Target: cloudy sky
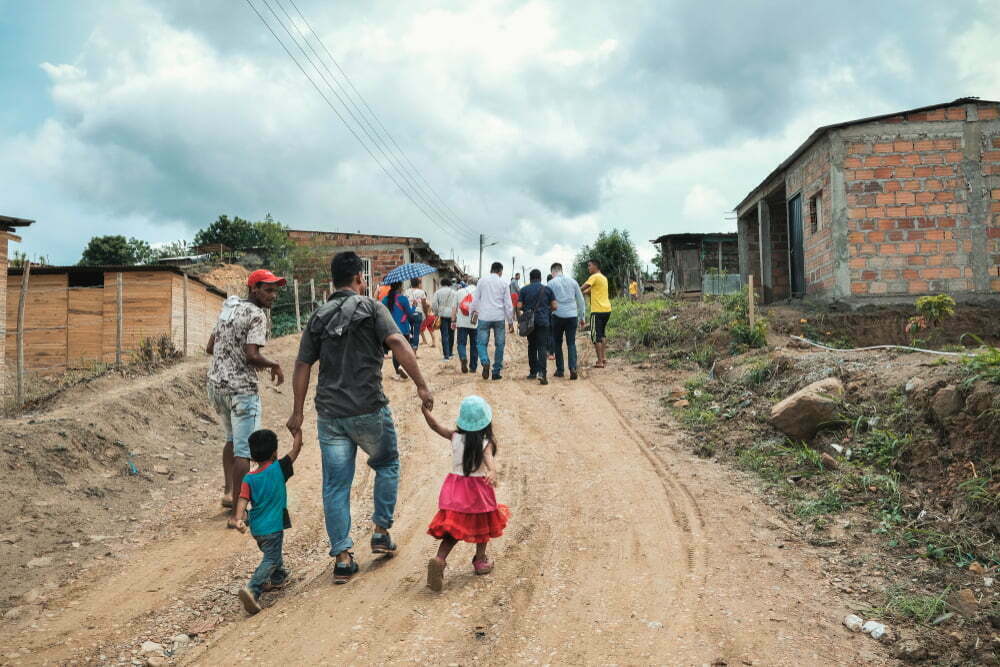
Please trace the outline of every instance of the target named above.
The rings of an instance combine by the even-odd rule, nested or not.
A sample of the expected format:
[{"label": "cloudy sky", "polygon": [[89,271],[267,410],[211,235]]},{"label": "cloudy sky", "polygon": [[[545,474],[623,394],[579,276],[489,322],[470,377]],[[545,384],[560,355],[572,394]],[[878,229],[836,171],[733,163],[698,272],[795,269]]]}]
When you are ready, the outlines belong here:
[{"label": "cloudy sky", "polygon": [[[0,0],[0,213],[38,220],[24,235],[23,251],[72,264],[93,234],[125,234],[155,242],[186,239],[223,212],[257,220],[268,213],[292,228],[422,236],[443,256],[457,255],[475,269],[479,231],[499,242],[486,252],[487,259],[517,257],[518,265],[570,259],[580,245],[615,227],[629,230],[646,260],[653,254],[648,239],[669,232],[735,230],[728,211],[818,125],[970,96],[1000,100],[1000,3],[991,0],[842,2],[718,0],[584,2],[580,0],[455,2],[294,0],[323,42],[301,43],[335,91],[341,78],[324,45],[407,156],[401,159],[373,119],[354,131],[386,141],[388,150],[370,144],[382,167],[354,137],[257,17],[247,0]],[[275,18],[275,13],[295,36],[307,29],[289,0],[251,0],[335,106],[338,100]],[[400,182],[424,211],[402,195],[382,166]]]}]

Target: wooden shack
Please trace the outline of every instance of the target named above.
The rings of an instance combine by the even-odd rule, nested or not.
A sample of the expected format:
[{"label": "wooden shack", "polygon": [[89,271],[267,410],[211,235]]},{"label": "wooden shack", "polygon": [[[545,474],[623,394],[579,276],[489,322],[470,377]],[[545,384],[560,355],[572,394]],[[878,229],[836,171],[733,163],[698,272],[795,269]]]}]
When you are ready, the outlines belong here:
[{"label": "wooden shack", "polygon": [[[89,366],[96,362],[115,363],[118,346],[119,311],[121,315],[121,345],[124,355],[136,351],[143,340],[169,336],[178,350],[194,354],[203,350],[226,296],[224,291],[172,266],[153,265],[132,267],[32,267],[28,282],[24,331],[25,369],[31,372],[56,372]],[[22,269],[8,270],[7,303],[17,303],[23,274]],[[9,309],[6,318],[7,356],[11,364],[17,326],[15,309]],[[121,301],[119,307],[118,286],[121,280]]]},{"label": "wooden shack", "polygon": [[704,293],[725,293],[739,288],[739,270],[738,237],[736,233],[681,233],[661,236],[651,242],[660,246],[664,281],[667,291],[694,295]]}]

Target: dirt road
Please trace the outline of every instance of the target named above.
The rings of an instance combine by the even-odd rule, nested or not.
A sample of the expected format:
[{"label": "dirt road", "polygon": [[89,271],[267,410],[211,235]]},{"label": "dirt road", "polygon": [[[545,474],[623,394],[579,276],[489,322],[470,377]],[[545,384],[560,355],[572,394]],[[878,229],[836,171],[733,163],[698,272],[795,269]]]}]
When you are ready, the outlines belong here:
[{"label": "dirt road", "polygon": [[[734,473],[681,451],[643,372],[616,362],[575,382],[556,379],[547,388],[525,380],[524,346],[514,345],[505,380],[491,383],[444,365],[431,350],[422,350],[421,363],[435,390],[437,414],[452,421],[462,396],[479,392],[494,406],[502,472],[498,498],[513,510],[507,534],[490,546],[498,566],[490,577],[473,577],[470,545],[460,545],[450,559],[444,592],[434,595],[424,585],[425,565],[437,543],[423,532],[435,510],[438,487],[449,466],[449,445],[424,426],[411,384],[386,381],[402,442],[402,478],[394,536],[401,548],[396,558],[375,561],[368,551],[371,473],[360,464],[353,499],[356,551],[363,570],[349,585],[334,587],[321,511],[319,457],[314,435],[309,437],[290,487],[293,528],[285,538],[294,581],[288,590],[265,596],[265,611],[246,619],[234,595],[259,558],[251,539],[220,528],[216,491],[200,490],[171,501],[173,521],[159,538],[136,549],[112,569],[81,579],[46,620],[12,633],[6,644],[21,651],[11,664],[65,663],[72,659],[129,660],[141,640],[163,641],[198,622],[218,623],[178,658],[183,663],[210,665],[243,661],[263,664],[381,664],[385,663],[775,665],[891,664],[885,649],[869,638],[848,633],[839,623],[848,610],[825,596],[819,560]],[[290,391],[265,391],[265,425],[278,430],[289,412]],[[296,341],[282,338],[272,350],[290,368]],[[315,434],[315,419],[309,416],[306,433]]]}]

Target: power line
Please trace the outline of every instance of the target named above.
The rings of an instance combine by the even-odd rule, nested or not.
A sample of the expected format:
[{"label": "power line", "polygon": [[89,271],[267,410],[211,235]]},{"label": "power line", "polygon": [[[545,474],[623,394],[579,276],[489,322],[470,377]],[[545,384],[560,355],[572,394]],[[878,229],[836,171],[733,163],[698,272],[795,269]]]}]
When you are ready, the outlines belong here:
[{"label": "power line", "polygon": [[397,152],[407,163],[434,196],[442,208],[450,214],[452,219],[462,227],[474,233],[472,229],[468,227],[426,179],[382,122],[378,115],[369,104],[361,92],[357,89],[352,80],[333,55],[298,7],[294,0],[288,0],[314,37],[315,41],[319,43],[349,86],[395,148]]},{"label": "power line", "polygon": [[335,89],[328,78],[319,68],[314,60],[305,51],[299,41],[270,6],[267,0],[263,0],[268,8],[315,70],[346,111],[374,146],[378,149],[398,175],[407,183],[411,192],[421,199],[424,205],[456,233],[472,236],[472,230],[466,229],[461,223],[457,224],[450,220],[437,203],[425,192],[393,153],[391,149],[371,123],[343,85],[330,69],[304,33],[284,6],[280,0],[273,0],[304,43],[333,80],[340,92]]},{"label": "power line", "polygon": [[[267,21],[251,0],[245,0],[252,10],[315,89],[348,130],[402,193],[432,223],[448,234],[454,233],[454,231],[445,226],[426,211],[400,183],[378,158],[368,145],[331,101]],[[277,16],[266,0],[262,0],[271,12],[277,19]]]}]

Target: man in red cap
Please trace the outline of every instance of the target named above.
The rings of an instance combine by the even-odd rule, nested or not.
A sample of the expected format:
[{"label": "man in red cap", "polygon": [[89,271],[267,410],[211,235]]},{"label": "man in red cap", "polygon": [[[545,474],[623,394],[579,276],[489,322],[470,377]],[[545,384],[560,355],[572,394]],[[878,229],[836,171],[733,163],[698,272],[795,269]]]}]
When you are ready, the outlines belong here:
[{"label": "man in red cap", "polygon": [[[271,271],[262,269],[252,272],[248,277],[249,299],[231,295],[226,301],[208,342],[207,351],[212,357],[207,384],[208,395],[220,417],[226,436],[223,458],[225,489],[222,499],[223,507],[236,508],[243,478],[250,468],[249,436],[260,428],[261,406],[257,374],[259,369],[268,369],[276,386],[283,382],[283,373],[279,364],[264,357],[261,352],[267,341],[267,319],[264,309],[269,309],[277,297],[279,288],[286,284],[286,280],[274,275]],[[227,523],[227,527],[236,529],[238,517],[233,514]]]}]

